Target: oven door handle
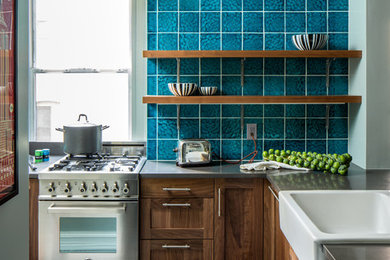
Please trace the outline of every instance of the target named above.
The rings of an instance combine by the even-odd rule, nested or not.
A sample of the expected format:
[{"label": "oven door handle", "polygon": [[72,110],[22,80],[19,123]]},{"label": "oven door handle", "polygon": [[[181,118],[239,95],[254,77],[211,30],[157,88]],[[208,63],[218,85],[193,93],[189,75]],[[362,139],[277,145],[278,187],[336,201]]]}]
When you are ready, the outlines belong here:
[{"label": "oven door handle", "polygon": [[78,206],[56,206],[55,203],[54,203],[49,206],[47,210],[49,214],[73,213],[80,213],[84,214],[86,213],[97,214],[101,213],[116,214],[123,214],[126,210],[126,206],[127,205],[123,204],[119,206],[82,206],[84,207]]}]

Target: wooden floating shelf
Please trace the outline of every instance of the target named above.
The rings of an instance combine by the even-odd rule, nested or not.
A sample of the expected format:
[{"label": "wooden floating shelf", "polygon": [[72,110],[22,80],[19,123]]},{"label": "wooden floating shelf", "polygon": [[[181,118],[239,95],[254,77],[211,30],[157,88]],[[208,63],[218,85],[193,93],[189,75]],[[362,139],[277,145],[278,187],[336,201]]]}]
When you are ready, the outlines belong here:
[{"label": "wooden floating shelf", "polygon": [[347,96],[143,96],[143,103],[152,104],[333,104],[356,103],[362,103],[362,96],[351,96],[345,95]]},{"label": "wooden floating shelf", "polygon": [[257,51],[220,51],[216,50],[190,51],[143,51],[143,57],[148,58],[362,58],[362,50],[312,50],[308,51],[292,50],[281,51],[277,50]]}]

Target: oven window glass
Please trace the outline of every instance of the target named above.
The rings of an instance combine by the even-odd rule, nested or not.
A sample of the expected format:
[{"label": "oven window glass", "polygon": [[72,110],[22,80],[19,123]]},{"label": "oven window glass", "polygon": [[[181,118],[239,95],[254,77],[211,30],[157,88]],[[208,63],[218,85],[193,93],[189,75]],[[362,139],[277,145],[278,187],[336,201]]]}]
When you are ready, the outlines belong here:
[{"label": "oven window glass", "polygon": [[60,253],[116,253],[117,249],[117,222],[116,218],[76,218],[60,217]]}]

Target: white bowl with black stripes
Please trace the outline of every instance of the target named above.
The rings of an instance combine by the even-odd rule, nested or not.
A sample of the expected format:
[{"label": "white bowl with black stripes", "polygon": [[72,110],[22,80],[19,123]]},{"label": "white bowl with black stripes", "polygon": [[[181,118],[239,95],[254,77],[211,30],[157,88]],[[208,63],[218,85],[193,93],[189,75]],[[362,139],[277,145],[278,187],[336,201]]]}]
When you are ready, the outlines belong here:
[{"label": "white bowl with black stripes", "polygon": [[292,36],[292,40],[295,46],[300,50],[320,50],[325,47],[326,44],[328,39],[328,35],[324,34],[304,34],[300,35],[294,35]]}]

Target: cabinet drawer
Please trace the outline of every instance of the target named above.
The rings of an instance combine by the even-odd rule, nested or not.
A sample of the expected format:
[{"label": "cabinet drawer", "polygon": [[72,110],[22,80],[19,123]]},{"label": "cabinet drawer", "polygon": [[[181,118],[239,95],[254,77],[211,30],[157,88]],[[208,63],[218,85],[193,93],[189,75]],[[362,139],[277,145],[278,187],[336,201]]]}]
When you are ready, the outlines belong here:
[{"label": "cabinet drawer", "polygon": [[143,260],[211,260],[213,255],[213,245],[212,240],[141,240],[140,247],[140,259]]},{"label": "cabinet drawer", "polygon": [[141,199],[140,203],[141,211],[140,226],[141,224],[141,239],[213,239],[213,215],[214,199],[210,198],[200,198],[176,199],[166,198],[164,199]]},{"label": "cabinet drawer", "polygon": [[213,179],[141,179],[141,197],[152,197],[159,198],[168,197],[166,198],[173,197],[177,198],[182,197],[213,197],[214,181]]}]

